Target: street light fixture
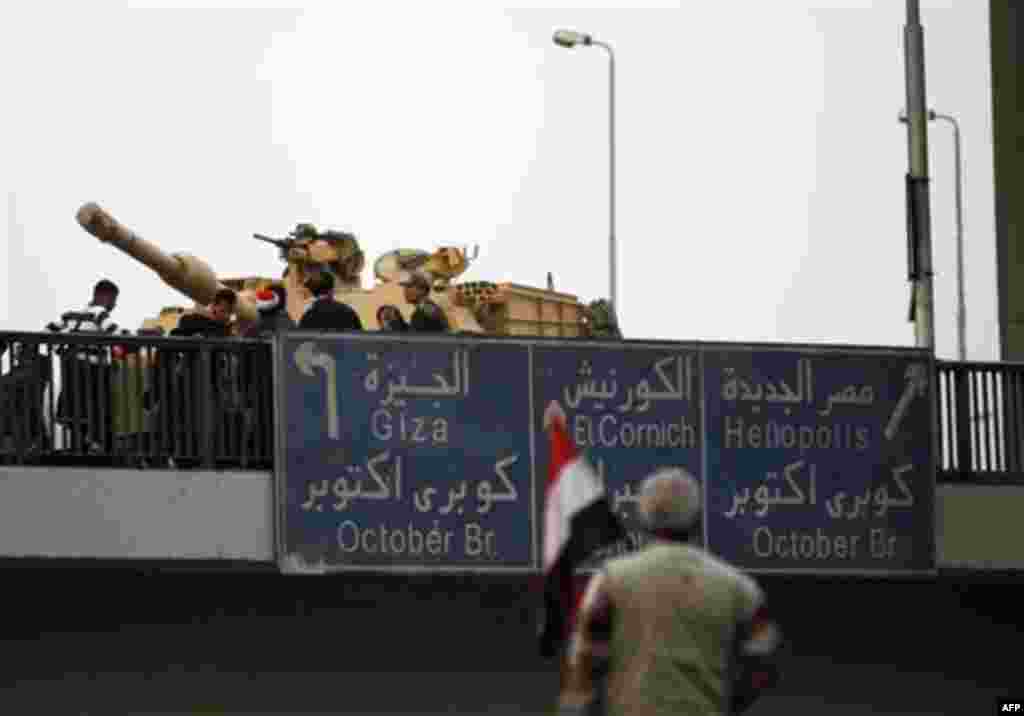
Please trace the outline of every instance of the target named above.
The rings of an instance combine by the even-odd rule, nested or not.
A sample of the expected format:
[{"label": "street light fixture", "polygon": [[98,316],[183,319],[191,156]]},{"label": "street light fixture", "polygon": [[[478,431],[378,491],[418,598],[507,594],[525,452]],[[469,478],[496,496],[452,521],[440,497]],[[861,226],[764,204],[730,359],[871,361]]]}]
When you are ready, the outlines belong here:
[{"label": "street light fixture", "polygon": [[610,165],[609,176],[610,203],[609,232],[609,295],[611,315],[617,329],[619,328],[618,317],[616,230],[616,174],[615,151],[615,59],[612,47],[607,43],[594,39],[591,35],[567,29],[560,29],[553,34],[553,42],[558,46],[571,49],[577,46],[599,46],[607,52],[609,60],[609,161]]},{"label": "street light fixture", "polygon": [[[962,201],[962,174],[961,141],[959,124],[954,117],[929,110],[927,116],[930,121],[941,120],[949,122],[953,126],[954,142],[956,226],[957,234],[956,242],[957,262],[958,328],[958,355],[961,362],[966,361],[966,308],[964,290],[964,257],[963,234]],[[898,120],[903,123],[907,122],[906,113],[901,113]]]},{"label": "street light fixture", "polygon": [[560,46],[567,48],[571,48],[579,44],[583,44],[588,45],[592,43],[592,38],[588,35],[571,30],[562,29],[555,32],[553,38],[554,42]]}]

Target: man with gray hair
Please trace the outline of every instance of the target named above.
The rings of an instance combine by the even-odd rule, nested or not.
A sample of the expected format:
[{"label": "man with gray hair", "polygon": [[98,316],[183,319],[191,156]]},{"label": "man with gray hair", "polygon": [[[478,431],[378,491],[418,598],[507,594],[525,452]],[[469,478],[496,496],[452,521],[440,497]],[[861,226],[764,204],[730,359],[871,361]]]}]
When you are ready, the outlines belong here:
[{"label": "man with gray hair", "polygon": [[742,712],[779,678],[775,658],[780,640],[779,630],[766,616],[763,592],[753,579],[690,543],[699,533],[702,510],[701,490],[696,480],[682,468],[664,468],[645,479],[638,502],[638,521],[654,539],[641,551],[608,561],[592,578],[583,597],[564,671],[559,705],[561,713],[594,713],[648,715],[720,716]]}]

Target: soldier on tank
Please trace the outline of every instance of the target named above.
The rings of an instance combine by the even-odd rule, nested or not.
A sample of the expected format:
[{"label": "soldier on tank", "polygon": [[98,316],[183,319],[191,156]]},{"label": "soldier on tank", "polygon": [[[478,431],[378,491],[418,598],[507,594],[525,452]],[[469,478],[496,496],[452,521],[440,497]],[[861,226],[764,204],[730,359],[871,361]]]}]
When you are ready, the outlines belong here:
[{"label": "soldier on tank", "polygon": [[430,300],[430,282],[424,274],[419,272],[409,272],[400,282],[404,289],[404,294],[407,302],[415,306],[409,325],[410,330],[414,332],[446,332],[450,329],[444,313],[437,304]]}]

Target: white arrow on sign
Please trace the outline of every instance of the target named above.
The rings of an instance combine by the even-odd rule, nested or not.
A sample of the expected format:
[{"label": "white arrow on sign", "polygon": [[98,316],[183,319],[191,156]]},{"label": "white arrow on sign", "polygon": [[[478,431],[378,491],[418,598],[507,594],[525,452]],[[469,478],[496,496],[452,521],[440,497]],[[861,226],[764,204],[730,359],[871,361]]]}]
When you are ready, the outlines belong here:
[{"label": "white arrow on sign", "polygon": [[319,368],[323,370],[326,376],[327,388],[327,430],[330,438],[336,440],[340,439],[340,424],[337,395],[337,379],[335,362],[329,354],[317,351],[314,342],[303,342],[295,351],[293,355],[294,361],[298,369],[305,375],[311,377],[315,375],[314,368]]},{"label": "white arrow on sign", "polygon": [[926,367],[922,364],[912,364],[907,367],[905,374],[906,386],[897,405],[884,430],[885,437],[889,440],[893,439],[913,399],[918,396],[923,396],[927,393],[928,381]]}]

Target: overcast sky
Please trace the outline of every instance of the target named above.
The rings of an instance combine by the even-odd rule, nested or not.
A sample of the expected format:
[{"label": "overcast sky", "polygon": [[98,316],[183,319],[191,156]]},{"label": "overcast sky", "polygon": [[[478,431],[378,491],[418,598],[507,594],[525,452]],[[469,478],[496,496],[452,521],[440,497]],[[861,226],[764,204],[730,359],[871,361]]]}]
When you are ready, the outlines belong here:
[{"label": "overcast sky", "polygon": [[[599,48],[562,49],[550,42],[553,29],[564,26],[584,30],[614,45],[617,63],[617,156],[620,318],[628,338],[914,345],[906,270],[904,182],[908,135],[896,119],[904,103],[903,1],[656,2],[624,9],[598,3],[562,3],[562,9],[532,9],[527,3],[433,2],[334,2],[286,9],[155,9],[98,2],[7,4],[0,11],[0,59],[4,64],[3,201],[8,298],[0,311],[0,329],[37,329],[63,311],[83,306],[97,277],[108,276],[123,288],[117,322],[134,329],[163,306],[192,304],[142,267],[80,230],[73,216],[82,202],[97,201],[147,240],[204,258],[223,276],[280,275],[277,251],[250,238],[254,232],[281,236],[304,221],[356,232],[368,259],[363,286],[373,284],[372,259],[391,248],[480,245],[479,260],[463,278],[543,286],[550,270],[559,289],[589,301],[608,292],[608,61]],[[922,1],[929,104],[962,123],[969,359],[998,357],[988,11],[981,0]],[[952,132],[947,124],[931,123],[930,134],[938,356],[955,357],[955,241]]]}]

